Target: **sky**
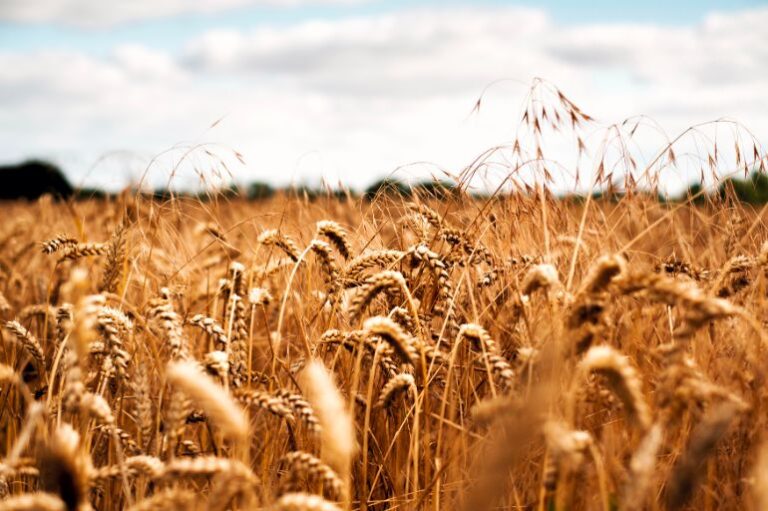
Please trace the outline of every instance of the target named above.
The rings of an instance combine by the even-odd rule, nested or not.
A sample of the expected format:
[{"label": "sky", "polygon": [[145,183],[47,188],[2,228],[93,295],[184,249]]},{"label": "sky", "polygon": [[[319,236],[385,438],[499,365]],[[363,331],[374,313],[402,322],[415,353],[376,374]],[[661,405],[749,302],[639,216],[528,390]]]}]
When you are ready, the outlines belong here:
[{"label": "sky", "polygon": [[[644,133],[638,134],[630,147],[640,164],[656,161],[656,151],[688,127],[719,119],[738,121],[707,125],[675,145],[680,184],[696,176],[716,143],[722,156],[739,144],[745,160],[754,144],[768,139],[768,2],[752,0],[539,2],[420,0],[134,0],[127,2],[96,0],[2,0],[0,10],[0,164],[37,156],[58,163],[76,185],[117,189],[144,180],[156,184],[172,179],[185,183],[261,180],[275,185],[337,183],[359,189],[384,176],[412,178],[458,174],[487,148],[510,145],[521,136],[520,116],[534,97],[540,107],[557,97],[530,96],[535,77],[560,90],[596,121],[581,135],[593,156],[589,163],[573,159],[568,133],[549,133],[546,138],[555,141],[548,154],[563,169],[594,166],[606,149],[609,128],[642,114]],[[503,179],[504,165],[487,168],[489,183]],[[482,94],[481,109],[473,109]]]}]

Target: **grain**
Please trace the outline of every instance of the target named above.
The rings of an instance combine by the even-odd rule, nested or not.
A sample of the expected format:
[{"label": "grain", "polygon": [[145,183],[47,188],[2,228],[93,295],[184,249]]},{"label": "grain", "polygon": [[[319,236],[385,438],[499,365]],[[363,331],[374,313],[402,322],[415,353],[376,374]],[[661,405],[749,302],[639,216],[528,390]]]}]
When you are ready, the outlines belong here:
[{"label": "grain", "polygon": [[224,388],[217,384],[200,370],[197,364],[187,361],[172,362],[168,365],[166,374],[169,382],[180,389],[201,406],[224,433],[238,440],[242,440],[249,434],[249,425],[246,417],[242,410]]}]

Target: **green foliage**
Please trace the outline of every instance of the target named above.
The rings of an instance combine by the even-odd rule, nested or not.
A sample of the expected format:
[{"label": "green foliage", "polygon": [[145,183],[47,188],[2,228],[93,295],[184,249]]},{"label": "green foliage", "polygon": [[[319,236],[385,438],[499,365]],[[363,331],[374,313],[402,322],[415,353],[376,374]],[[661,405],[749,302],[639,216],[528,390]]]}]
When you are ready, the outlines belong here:
[{"label": "green foliage", "polygon": [[261,200],[271,198],[275,193],[275,189],[271,186],[264,182],[256,181],[248,185],[246,191],[246,197],[250,200]]},{"label": "green foliage", "polygon": [[729,192],[736,198],[742,202],[753,204],[763,204],[768,202],[768,176],[762,173],[755,172],[745,179],[730,178],[723,181],[718,188],[718,192],[721,198],[726,198]]},{"label": "green foliage", "polygon": [[704,204],[708,197],[706,191],[701,183],[692,183],[678,200],[686,200],[690,201],[695,204]]},{"label": "green foliage", "polygon": [[[270,199],[279,191],[288,196],[313,201],[323,197],[344,201],[357,194],[343,189],[322,189],[305,185],[301,185],[287,189],[275,189],[266,182],[254,181],[241,189],[234,185],[212,192],[208,191],[200,193],[158,189],[142,195],[159,200],[166,200],[172,197],[188,197],[206,201],[218,198],[230,198],[242,197],[254,201]],[[707,191],[701,183],[692,183],[679,196],[669,197],[659,194],[655,197],[662,203],[687,201],[700,205],[708,202],[727,199],[756,205],[768,203],[768,175],[756,171],[743,179],[737,178],[724,179],[714,190]],[[454,183],[438,180],[424,180],[411,185],[395,178],[384,178],[375,182],[365,190],[363,197],[370,200],[379,195],[407,198],[415,196],[427,199],[447,199],[459,193],[459,189]],[[32,160],[20,164],[0,167],[7,172],[34,167],[38,171],[51,176],[51,187],[58,186],[58,195],[65,196],[71,195],[77,200],[96,198],[112,198],[114,194],[95,188],[84,188],[72,190],[66,179],[56,166],[44,161]],[[624,192],[609,188],[594,191],[591,195],[591,200],[617,202],[626,197]],[[29,195],[29,183],[23,180],[18,183],[6,182],[5,198]],[[585,194],[568,193],[560,196],[560,200],[573,204],[581,204],[588,198]],[[481,200],[489,198],[486,192],[474,191],[470,195]],[[640,190],[634,190],[633,195],[647,193]]]},{"label": "green foliage", "polygon": [[430,181],[422,181],[411,186],[412,193],[418,196],[426,198],[444,199],[449,197],[458,193],[458,189],[453,183],[445,181],[432,180]]},{"label": "green foliage", "polygon": [[367,188],[364,195],[366,199],[372,199],[379,195],[391,195],[405,197],[410,197],[412,194],[411,188],[406,184],[396,179],[386,178],[376,182]]},{"label": "green foliage", "polygon": [[104,199],[109,197],[109,194],[100,189],[87,187],[85,188],[78,188],[74,190],[73,195],[74,200]]}]

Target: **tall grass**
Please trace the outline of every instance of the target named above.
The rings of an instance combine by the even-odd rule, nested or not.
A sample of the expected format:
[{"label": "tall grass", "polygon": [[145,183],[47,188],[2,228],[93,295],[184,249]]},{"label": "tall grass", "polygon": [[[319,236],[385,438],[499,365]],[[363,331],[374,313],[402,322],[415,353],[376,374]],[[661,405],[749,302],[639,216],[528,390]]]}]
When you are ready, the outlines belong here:
[{"label": "tall grass", "polygon": [[[572,202],[554,199],[543,179],[525,193],[477,198],[461,192],[435,199],[379,197],[370,203],[277,196],[257,204],[236,199],[201,201],[177,198],[158,203],[125,193],[112,201],[5,203],[0,233],[0,313],[5,327],[0,348],[0,509],[706,509],[760,509],[766,498],[765,453],[768,260],[766,212],[725,198],[719,204],[661,203],[643,193],[628,193],[613,201]],[[562,95],[553,109],[526,108],[523,125],[542,133],[544,121],[582,125],[591,119]]]}]

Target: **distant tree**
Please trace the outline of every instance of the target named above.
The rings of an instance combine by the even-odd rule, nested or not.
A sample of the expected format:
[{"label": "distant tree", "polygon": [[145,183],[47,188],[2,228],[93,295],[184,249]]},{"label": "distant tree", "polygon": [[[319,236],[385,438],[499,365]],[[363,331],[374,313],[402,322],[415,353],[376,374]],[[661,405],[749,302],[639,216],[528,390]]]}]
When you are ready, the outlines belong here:
[{"label": "distant tree", "polygon": [[285,194],[290,197],[293,197],[304,200],[309,202],[313,202],[321,196],[321,192],[317,189],[306,185],[298,185],[285,190]]},{"label": "distant tree", "polygon": [[345,202],[350,199],[353,200],[358,197],[358,194],[348,189],[334,189],[329,193],[329,197],[332,197],[336,199],[341,202]]},{"label": "distant tree", "polygon": [[704,190],[703,183],[691,183],[683,194],[683,196],[679,199],[689,201],[695,204],[704,204],[707,199],[707,194]]},{"label": "distant tree", "polygon": [[729,178],[723,181],[719,187],[719,194],[721,198],[726,199],[730,194],[735,198],[743,202],[754,204],[763,204],[768,202],[768,176],[762,173],[754,172],[747,179]]},{"label": "distant tree", "polygon": [[250,200],[261,200],[271,198],[275,193],[274,188],[268,184],[264,182],[256,181],[258,182],[253,182],[247,186],[246,193],[246,197]]},{"label": "distant tree", "polygon": [[445,199],[459,192],[458,189],[452,182],[433,180],[431,181],[422,181],[411,186],[412,191],[415,195],[427,198]]},{"label": "distant tree", "polygon": [[2,186],[0,186],[0,199],[35,199],[45,194],[50,194],[57,198],[70,198],[74,192],[71,185],[57,166],[49,162],[38,160],[29,160],[19,164],[0,166],[0,179],[2,179]]},{"label": "distant tree", "polygon": [[390,178],[386,178],[376,182],[367,188],[365,191],[364,197],[369,200],[379,195],[386,195],[406,197],[411,197],[411,190],[409,186],[399,180]]},{"label": "distant tree", "polygon": [[109,195],[104,191],[100,189],[96,188],[84,187],[86,188],[79,188],[74,191],[73,197],[78,200],[99,199],[103,199],[108,198]]}]

